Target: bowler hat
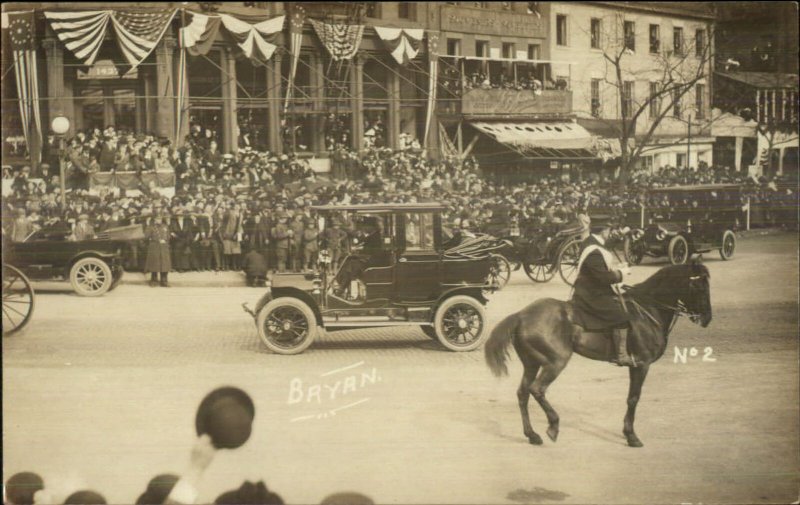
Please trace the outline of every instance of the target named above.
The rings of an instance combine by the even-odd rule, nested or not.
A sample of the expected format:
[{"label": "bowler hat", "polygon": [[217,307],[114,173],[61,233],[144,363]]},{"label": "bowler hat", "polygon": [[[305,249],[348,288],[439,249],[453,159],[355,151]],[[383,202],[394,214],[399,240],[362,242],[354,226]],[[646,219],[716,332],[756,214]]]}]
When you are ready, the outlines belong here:
[{"label": "bowler hat", "polygon": [[104,497],[100,494],[94,491],[88,490],[83,490],[72,493],[65,501],[64,505],[103,505],[107,503]]},{"label": "bowler hat", "polygon": [[222,387],[211,392],[203,400],[198,409],[196,417],[196,429],[198,435],[207,434],[211,437],[213,445],[217,448],[233,449],[242,446],[249,438],[255,413],[255,407],[249,395],[240,389],[233,387]]},{"label": "bowler hat", "polygon": [[23,504],[34,503],[34,494],[38,491],[44,489],[44,483],[42,479],[38,474],[30,472],[20,472],[12,476],[6,481],[5,492],[8,502],[16,504]]}]

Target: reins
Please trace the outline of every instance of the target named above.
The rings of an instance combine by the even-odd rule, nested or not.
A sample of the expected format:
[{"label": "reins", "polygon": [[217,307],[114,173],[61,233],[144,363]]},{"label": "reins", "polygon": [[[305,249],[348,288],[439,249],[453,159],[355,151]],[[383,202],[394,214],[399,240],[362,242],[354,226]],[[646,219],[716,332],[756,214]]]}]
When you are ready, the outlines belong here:
[{"label": "reins", "polygon": [[666,331],[667,336],[671,332],[677,322],[678,317],[682,316],[692,318],[700,315],[688,311],[683,303],[679,301],[675,306],[670,305],[650,297],[637,293],[631,293],[632,286],[623,285],[623,288],[629,296],[629,300],[639,309],[644,312],[647,316],[659,326],[662,326],[651,313],[641,305],[640,301],[635,298],[639,298],[651,303],[659,307],[667,310],[673,313],[673,318]]}]

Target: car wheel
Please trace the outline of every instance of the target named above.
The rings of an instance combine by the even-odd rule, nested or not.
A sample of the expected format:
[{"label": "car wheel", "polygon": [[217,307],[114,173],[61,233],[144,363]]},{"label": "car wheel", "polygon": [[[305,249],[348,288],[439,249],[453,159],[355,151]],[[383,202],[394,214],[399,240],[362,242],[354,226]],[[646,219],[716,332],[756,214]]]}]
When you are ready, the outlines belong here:
[{"label": "car wheel", "polygon": [[318,332],[317,321],[314,313],[308,305],[299,299],[290,297],[281,297],[269,301],[258,314],[256,322],[259,336],[269,350],[278,354],[289,355],[301,353],[312,344]]},{"label": "car wheel", "polygon": [[670,241],[668,247],[668,254],[671,264],[676,265],[685,264],[689,257],[689,251],[688,244],[685,238],[680,235],[675,235]]},{"label": "car wheel", "polygon": [[420,325],[420,328],[425,335],[434,340],[438,340],[438,337],[434,326],[430,325]]},{"label": "car wheel", "polygon": [[73,289],[79,296],[95,297],[100,296],[107,292],[111,287],[113,280],[112,271],[106,262],[101,259],[94,257],[89,257],[78,260],[72,267],[70,271],[70,281]]},{"label": "car wheel", "polygon": [[732,258],[734,254],[736,245],[736,241],[735,234],[730,230],[726,230],[723,235],[722,246],[719,251],[720,256],[722,260],[728,260]]},{"label": "car wheel", "polygon": [[511,273],[511,266],[507,259],[501,255],[494,254],[490,256],[490,264],[488,281],[498,287],[498,289],[502,289],[509,281]]},{"label": "car wheel", "polygon": [[578,268],[581,252],[581,240],[574,240],[567,243],[560,251],[557,262],[560,275],[564,282],[571,286],[573,285],[578,273]]},{"label": "car wheel", "polygon": [[626,235],[623,241],[623,253],[627,263],[631,265],[639,265],[643,259],[643,255],[638,242],[633,240],[632,237]]},{"label": "car wheel", "polygon": [[479,347],[484,341],[487,334],[485,326],[485,310],[482,304],[472,297],[462,295],[458,295],[446,299],[437,309],[435,317],[435,330],[439,341],[443,346],[452,351],[471,351]]}]

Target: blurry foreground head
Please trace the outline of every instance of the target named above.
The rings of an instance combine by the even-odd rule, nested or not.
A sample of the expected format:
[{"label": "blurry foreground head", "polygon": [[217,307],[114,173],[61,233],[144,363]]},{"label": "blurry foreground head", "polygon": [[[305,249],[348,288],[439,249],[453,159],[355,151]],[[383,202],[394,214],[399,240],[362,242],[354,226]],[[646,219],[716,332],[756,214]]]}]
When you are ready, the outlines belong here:
[{"label": "blurry foreground head", "polygon": [[179,479],[178,475],[168,474],[161,474],[151,479],[145,491],[136,501],[136,505],[156,505],[163,504]]},{"label": "blurry foreground head", "polygon": [[249,395],[240,389],[233,387],[223,387],[213,391],[206,396],[199,406],[196,417],[196,430],[198,435],[207,434],[211,437],[213,445],[218,449],[234,449],[240,447],[249,439],[255,414],[255,408],[252,400]]},{"label": "blurry foreground head", "polygon": [[4,503],[11,505],[30,505],[34,503],[34,494],[38,491],[44,489],[44,484],[42,479],[38,474],[31,472],[21,472],[11,476],[6,482],[4,492]]},{"label": "blurry foreground head", "polygon": [[65,501],[63,505],[104,505],[107,503],[104,497],[100,494],[91,490],[83,490],[72,493]]},{"label": "blurry foreground head", "polygon": [[285,501],[277,494],[268,490],[263,481],[252,483],[246,480],[238,489],[229,491],[224,493],[217,498],[214,503],[216,505],[283,505]]},{"label": "blurry foreground head", "polygon": [[330,495],[323,499],[320,505],[374,505],[374,501],[370,498],[360,493],[354,492],[341,492]]}]

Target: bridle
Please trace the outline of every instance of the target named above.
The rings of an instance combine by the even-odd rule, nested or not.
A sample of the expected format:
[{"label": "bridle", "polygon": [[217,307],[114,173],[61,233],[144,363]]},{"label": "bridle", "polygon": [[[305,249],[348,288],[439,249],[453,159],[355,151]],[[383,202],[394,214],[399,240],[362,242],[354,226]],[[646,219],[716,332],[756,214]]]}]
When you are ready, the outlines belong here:
[{"label": "bridle", "polygon": [[[634,295],[629,293],[625,293],[630,295],[630,300],[652,321],[658,325],[661,325],[655,317],[644,307],[638,302],[637,298],[652,304],[660,308],[667,310],[673,314],[672,320],[666,330],[666,334],[670,333],[676,324],[679,317],[687,317],[692,323],[697,323],[702,314],[690,311],[682,301],[678,300],[676,304],[672,305],[662,302],[659,300],[639,294]],[[705,276],[699,275],[689,277],[690,281],[698,280]],[[624,290],[629,291],[632,287],[628,285],[622,285]]]}]

